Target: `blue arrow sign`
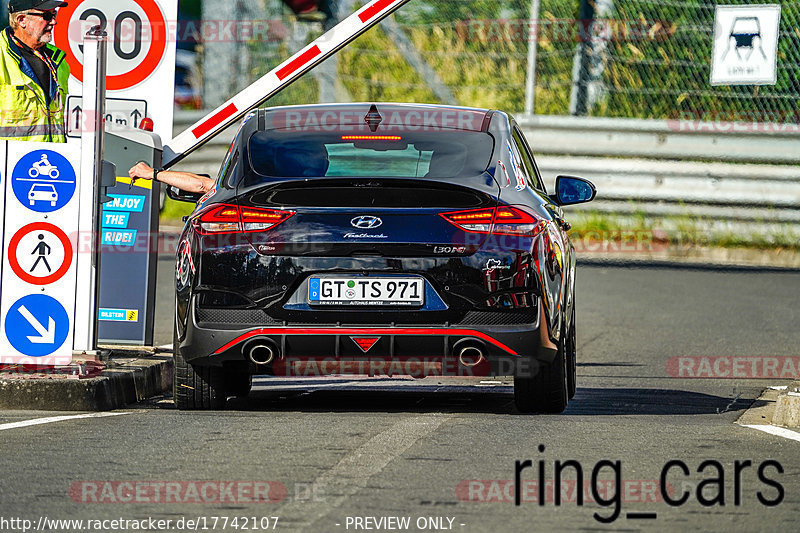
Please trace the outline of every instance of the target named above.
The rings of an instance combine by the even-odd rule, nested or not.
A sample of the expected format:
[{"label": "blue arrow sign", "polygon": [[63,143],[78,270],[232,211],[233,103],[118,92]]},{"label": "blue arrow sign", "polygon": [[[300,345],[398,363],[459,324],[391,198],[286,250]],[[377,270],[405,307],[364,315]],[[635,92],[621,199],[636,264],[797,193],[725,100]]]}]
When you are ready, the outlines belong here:
[{"label": "blue arrow sign", "polygon": [[30,209],[37,212],[52,212],[62,208],[70,201],[74,194],[76,186],[76,174],[71,164],[65,157],[58,153],[50,150],[36,150],[23,156],[15,166],[11,178],[14,194],[21,203]]},{"label": "blue arrow sign", "polygon": [[69,331],[69,318],[63,306],[55,299],[45,295],[35,294],[21,298],[11,306],[5,320],[5,329],[8,340],[16,350],[27,356],[38,357],[49,355],[56,351],[66,341]]}]

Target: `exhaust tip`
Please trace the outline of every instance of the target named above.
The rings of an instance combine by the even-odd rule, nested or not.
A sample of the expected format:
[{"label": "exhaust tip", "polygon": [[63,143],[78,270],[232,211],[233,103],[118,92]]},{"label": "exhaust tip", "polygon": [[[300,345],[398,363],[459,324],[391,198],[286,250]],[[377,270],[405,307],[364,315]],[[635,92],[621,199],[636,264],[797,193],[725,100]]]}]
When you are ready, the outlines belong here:
[{"label": "exhaust tip", "polygon": [[273,361],[278,351],[276,346],[270,342],[260,340],[246,346],[244,350],[250,361],[257,365],[267,365]]},{"label": "exhaust tip", "polygon": [[485,358],[484,350],[480,347],[475,345],[469,345],[462,348],[458,351],[458,359],[460,364],[466,367],[473,367],[481,363]]}]

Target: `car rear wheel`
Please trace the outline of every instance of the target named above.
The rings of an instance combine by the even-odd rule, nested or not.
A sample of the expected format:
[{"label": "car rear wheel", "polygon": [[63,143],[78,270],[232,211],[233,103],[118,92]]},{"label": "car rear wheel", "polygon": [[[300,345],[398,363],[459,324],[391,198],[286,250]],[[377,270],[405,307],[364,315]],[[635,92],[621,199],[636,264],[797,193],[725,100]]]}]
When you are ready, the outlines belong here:
[{"label": "car rear wheel", "polygon": [[575,396],[576,390],[577,375],[576,336],[575,305],[573,301],[572,319],[569,331],[566,337],[567,372],[569,400]]},{"label": "car rear wheel", "polygon": [[218,410],[224,408],[226,402],[225,377],[223,368],[208,366],[196,366],[187,362],[181,354],[179,340],[175,332],[173,343],[174,370],[173,377],[173,394],[176,407],[180,410]]},{"label": "car rear wheel", "polygon": [[523,413],[534,413],[557,414],[563,412],[567,405],[569,398],[568,360],[567,349],[567,335],[562,335],[555,358],[550,364],[532,361],[528,367],[516,373],[514,377],[514,392],[516,408]]}]

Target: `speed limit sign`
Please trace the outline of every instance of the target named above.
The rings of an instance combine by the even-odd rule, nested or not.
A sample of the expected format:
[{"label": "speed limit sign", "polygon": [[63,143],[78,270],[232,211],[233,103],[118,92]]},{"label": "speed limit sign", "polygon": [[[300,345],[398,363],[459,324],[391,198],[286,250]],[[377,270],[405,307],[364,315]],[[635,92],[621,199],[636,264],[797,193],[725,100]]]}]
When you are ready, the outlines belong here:
[{"label": "speed limit sign", "polygon": [[[91,27],[101,25],[108,35],[107,89],[109,98],[146,101],[148,115],[159,119],[155,121],[156,131],[164,138],[171,138],[175,64],[177,0],[72,0],[67,6],[60,9],[54,33],[55,45],[65,52],[71,70],[70,95],[81,95],[83,78],[83,37]],[[80,118],[80,108],[77,103],[75,108],[66,110],[73,121]]]},{"label": "speed limit sign", "polygon": [[109,35],[109,56],[107,89],[112,91],[130,88],[140,83],[152,74],[165,57],[169,33],[169,29],[166,18],[155,0],[118,0],[109,6],[109,2],[100,0],[86,0],[82,2],[72,2],[60,11],[55,33],[56,45],[66,52],[71,71],[79,81],[83,82],[82,48],[81,39],[91,27],[98,25],[103,26]]}]

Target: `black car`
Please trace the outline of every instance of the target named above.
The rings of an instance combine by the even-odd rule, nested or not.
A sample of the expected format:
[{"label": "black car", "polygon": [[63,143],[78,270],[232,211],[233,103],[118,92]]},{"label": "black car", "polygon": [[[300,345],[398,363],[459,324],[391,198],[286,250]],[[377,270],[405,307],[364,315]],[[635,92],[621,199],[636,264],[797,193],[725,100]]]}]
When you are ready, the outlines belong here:
[{"label": "black car", "polygon": [[575,392],[575,257],[560,206],[590,201],[596,196],[593,184],[579,178],[559,176],[554,194],[548,194],[522,132],[511,116],[500,111],[427,105],[378,103],[295,106],[257,110],[244,120],[221,167],[215,190],[201,198],[170,187],[171,198],[198,202],[181,235],[177,254],[174,397],[178,409],[214,409],[223,407],[228,395],[247,395],[253,374],[313,375],[353,371],[364,374],[412,374],[411,366],[433,364],[444,373],[514,375],[515,404],[521,412],[562,412]]}]

